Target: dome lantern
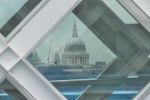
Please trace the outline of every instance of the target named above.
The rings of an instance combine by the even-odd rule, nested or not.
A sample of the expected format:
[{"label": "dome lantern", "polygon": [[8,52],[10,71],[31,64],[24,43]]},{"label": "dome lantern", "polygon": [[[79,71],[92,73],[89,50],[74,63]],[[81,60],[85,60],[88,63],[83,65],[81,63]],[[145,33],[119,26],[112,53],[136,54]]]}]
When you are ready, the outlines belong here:
[{"label": "dome lantern", "polygon": [[76,24],[75,20],[74,19],[74,23],[73,30],[72,37],[78,37]]},{"label": "dome lantern", "polygon": [[86,51],[86,49],[84,41],[79,37],[78,36],[77,32],[77,28],[75,20],[74,19],[74,23],[72,36],[67,42],[65,45],[65,50],[64,48],[65,52],[69,52],[67,51],[72,52],[78,51],[82,52]]},{"label": "dome lantern", "polygon": [[86,52],[86,47],[84,41],[83,42],[82,38],[78,37],[77,31],[77,27],[75,22],[74,20],[73,30],[72,37],[69,39],[68,40],[65,45],[64,52],[61,56],[62,56],[62,64],[68,66],[78,66],[89,65],[89,53]]}]

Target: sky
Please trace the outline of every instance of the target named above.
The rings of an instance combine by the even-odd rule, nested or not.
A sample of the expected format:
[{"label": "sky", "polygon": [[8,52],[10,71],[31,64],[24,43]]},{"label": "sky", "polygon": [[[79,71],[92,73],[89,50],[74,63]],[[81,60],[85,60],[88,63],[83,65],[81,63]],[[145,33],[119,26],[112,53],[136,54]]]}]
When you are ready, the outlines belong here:
[{"label": "sky", "polygon": [[[47,56],[50,46],[50,41],[51,43],[51,47],[50,62],[54,61],[53,60],[54,54],[58,51],[59,51],[62,46],[63,46],[63,48],[60,53],[60,55],[64,52],[65,42],[66,44],[67,40],[71,38],[72,34],[72,30],[74,22],[75,19],[76,21],[76,23],[78,32],[78,36],[83,39],[84,43],[85,42],[86,49],[87,51],[85,52],[89,53],[90,56],[89,57],[90,64],[95,64],[96,61],[103,61],[107,62],[107,63],[112,61],[112,59],[116,58],[116,57],[99,39],[95,36],[93,32],[88,29],[88,27],[82,23],[82,21],[76,17],[73,13],[71,13],[56,27],[44,41],[42,44],[38,46],[34,52],[37,51],[39,55],[39,56],[42,60],[42,62],[47,63]],[[115,0],[103,0],[103,1],[118,17],[126,24],[137,24],[137,22],[122,6]]]},{"label": "sky", "polygon": [[99,39],[81,22],[73,13],[70,13],[53,31],[50,34],[35,50],[39,55],[40,59],[41,57],[42,62],[47,63],[47,54],[49,50],[50,46],[50,41],[51,43],[50,58],[50,62],[54,61],[53,60],[54,54],[58,51],[59,51],[62,46],[63,46],[63,48],[60,53],[60,55],[64,52],[64,48],[66,43],[68,39],[70,39],[72,35],[72,31],[74,23],[74,20],[76,20],[76,23],[78,34],[79,37],[82,38],[85,43],[86,48],[86,52],[89,53],[90,57],[89,58],[90,64],[95,64],[96,61],[104,61],[108,63],[108,62],[112,61],[112,59],[116,57]]}]

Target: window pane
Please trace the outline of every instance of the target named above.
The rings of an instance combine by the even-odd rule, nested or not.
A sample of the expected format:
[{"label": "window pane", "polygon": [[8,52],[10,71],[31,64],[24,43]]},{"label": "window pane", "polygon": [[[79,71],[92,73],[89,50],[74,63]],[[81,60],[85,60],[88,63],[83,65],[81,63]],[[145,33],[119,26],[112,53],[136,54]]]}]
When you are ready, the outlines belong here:
[{"label": "window pane", "polygon": [[1,10],[0,14],[1,12],[0,20],[1,18],[0,22],[1,20],[0,27],[1,29],[13,15],[28,1],[26,0],[21,0],[23,1],[15,0],[11,0],[13,1],[7,0],[1,0],[0,3],[0,10],[1,8],[0,12]]},{"label": "window pane", "polygon": [[[96,79],[104,70],[108,68],[111,63],[116,59],[116,57],[100,39],[79,19],[74,13],[70,13],[53,32],[26,58],[50,81],[73,80],[78,79],[89,79],[94,78]],[[75,85],[69,86],[55,86],[68,98],[77,98],[90,84],[86,85],[82,85],[76,86]],[[65,89],[69,89],[69,91],[67,90]]]},{"label": "window pane", "polygon": [[6,78],[0,85],[0,100],[28,100],[14,87],[16,86],[13,86]]},{"label": "window pane", "polygon": [[115,0],[102,0],[115,14],[126,24],[137,24],[138,23],[126,10]]},{"label": "window pane", "polygon": [[1,0],[0,3],[0,14],[1,12],[0,19],[1,23],[0,24],[0,33],[5,37],[7,37],[14,29],[15,28],[16,28],[19,23],[32,11],[35,7],[36,6],[40,3],[41,0],[10,0],[12,1],[8,0]]},{"label": "window pane", "polygon": [[[129,13],[115,1],[120,8],[118,11],[117,9],[113,10],[112,6],[108,5],[112,2],[97,0],[83,0],[55,29],[51,33],[27,58],[58,90],[65,96],[70,100],[95,100],[104,99],[109,100],[113,99],[120,100],[120,99],[129,100],[133,98],[147,82],[149,76],[148,72],[149,60],[148,56],[149,54],[149,49],[148,47],[150,38],[149,34]],[[121,13],[120,9],[121,9],[126,13]],[[112,9],[107,9],[109,7]],[[128,23],[128,21],[132,23]]]}]

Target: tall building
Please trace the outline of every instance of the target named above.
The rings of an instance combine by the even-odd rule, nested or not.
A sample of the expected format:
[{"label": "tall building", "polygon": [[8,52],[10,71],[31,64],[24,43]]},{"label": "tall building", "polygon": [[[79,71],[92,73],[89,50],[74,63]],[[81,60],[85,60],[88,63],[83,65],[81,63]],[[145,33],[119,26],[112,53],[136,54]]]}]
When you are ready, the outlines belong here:
[{"label": "tall building", "polygon": [[66,42],[64,50],[64,53],[62,55],[62,63],[63,65],[72,66],[78,66],[89,65],[89,53],[86,52],[86,47],[84,42],[79,36],[78,38],[77,27],[75,21],[74,22],[72,37]]}]

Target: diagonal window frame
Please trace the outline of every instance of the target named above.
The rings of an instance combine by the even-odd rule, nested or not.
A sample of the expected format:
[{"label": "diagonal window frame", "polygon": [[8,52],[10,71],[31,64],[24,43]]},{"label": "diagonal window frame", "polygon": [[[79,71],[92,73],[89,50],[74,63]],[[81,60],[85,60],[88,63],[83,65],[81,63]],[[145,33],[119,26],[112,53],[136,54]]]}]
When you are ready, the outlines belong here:
[{"label": "diagonal window frame", "polygon": [[[21,22],[19,22],[17,26],[13,29],[12,29],[10,33],[8,33],[8,35],[6,37],[1,34],[0,33],[0,38],[6,41],[7,42],[11,40],[9,39],[12,39],[14,35],[21,31],[24,26],[32,19],[32,16],[33,18],[35,14],[36,15],[40,10],[49,0],[41,0],[38,5],[37,4],[33,10],[32,8],[32,11],[27,14],[26,17],[21,20]],[[5,23],[8,24],[6,23],[10,24],[7,22],[10,22],[8,21],[12,19],[10,19]],[[12,16],[12,17],[16,15],[17,12]],[[23,8],[21,6],[21,8],[19,10]]]},{"label": "diagonal window frame", "polygon": [[[139,70],[143,67],[140,65],[140,67],[138,66],[138,68],[135,68],[135,69],[131,67],[129,68],[129,63],[126,64],[126,66],[124,66],[124,68],[122,68],[118,72],[116,72],[116,74],[121,74],[121,73],[124,73],[125,75],[131,73],[132,71],[136,73]],[[145,51],[142,51],[142,49],[144,48],[144,49],[148,49],[146,48],[146,44],[144,43],[142,45],[144,45],[144,47],[143,46],[140,46],[139,51],[137,51],[142,53],[142,55],[147,55],[146,57],[145,56],[143,56],[143,58],[146,58],[147,60],[144,61],[144,63],[148,61],[147,57],[148,55],[147,55],[147,50],[146,50],[146,52]],[[138,53],[137,53],[137,55],[135,55],[135,58],[133,57],[132,59],[130,59],[131,60],[130,63],[132,63],[132,60],[133,60],[133,66],[134,66],[134,62],[139,59],[137,59],[139,55],[138,55]],[[106,70],[104,73],[106,73],[106,74],[110,74],[111,71],[114,72],[112,71],[113,69],[112,70]],[[142,60],[142,57],[139,57]],[[140,39],[138,41],[142,41]],[[138,43],[135,43],[138,44]],[[118,78],[119,79],[119,77]],[[124,1],[125,2],[125,1]],[[129,33],[130,33],[130,32]],[[131,41],[132,42],[132,41]],[[143,48],[142,47],[143,47]],[[141,50],[140,50],[141,49]],[[134,69],[134,70],[133,70]],[[86,94],[85,94],[86,95]],[[81,98],[82,98],[82,97]],[[80,100],[80,99],[79,100]]]},{"label": "diagonal window frame", "polygon": [[[54,100],[66,100],[66,98],[50,83],[28,62],[26,60],[26,56],[37,46],[34,46],[39,44],[41,40],[48,35],[49,31],[52,31],[59,22],[61,22],[69,12],[81,2],[81,0],[67,1],[69,0],[50,0],[37,15],[24,26],[22,30],[17,33],[11,40],[6,42],[5,40],[1,39],[0,48],[1,46],[1,53],[0,51],[1,58],[6,61],[0,61],[4,63],[0,66],[6,71],[9,77],[4,77],[7,75],[2,75],[1,79],[3,79],[7,78],[9,81],[14,82],[14,86],[18,87],[20,91],[26,91],[21,93],[26,97],[32,97],[27,99],[32,100],[47,100],[47,98]],[[36,24],[37,21],[42,14],[43,20],[38,20],[40,24]],[[37,25],[33,28],[32,26],[32,31],[29,26],[34,24]],[[30,41],[31,46],[27,43],[26,39],[28,39],[28,41]],[[43,29],[43,24],[47,26],[49,26]],[[40,91],[35,91],[38,87]],[[43,17],[48,14],[49,15],[45,18]],[[32,39],[35,35],[36,39]],[[27,91],[27,93],[29,96],[25,95]],[[24,36],[25,37],[27,38],[23,40]],[[9,67],[5,66],[6,63]],[[11,62],[11,65],[7,63]],[[15,60],[15,62],[13,58],[17,59]],[[46,9],[50,9],[49,11]],[[45,32],[41,32],[41,30],[43,31]],[[19,87],[22,86],[23,88]],[[53,14],[53,16],[50,15]],[[30,34],[33,33],[33,35]],[[26,74],[26,75],[23,74],[27,73]],[[53,20],[50,19],[55,19]]]},{"label": "diagonal window frame", "polygon": [[[18,67],[14,67],[15,65],[21,61],[22,62],[26,65],[27,65],[29,69],[39,80],[38,79],[39,83],[41,80],[46,86],[47,87],[51,87],[47,89],[52,89],[52,92],[55,92],[54,94],[57,94],[53,97],[55,98],[55,96],[59,96],[60,98],[58,99],[63,100],[61,99],[65,100],[65,99],[50,83],[34,68],[30,63],[25,60],[26,56],[32,52],[35,48],[48,34],[50,32],[64,19],[66,15],[72,11],[81,1],[82,0],[76,0],[72,1],[64,0],[61,1],[57,0],[51,0],[41,11],[40,13],[36,16],[28,23],[26,25],[23,29],[8,42],[8,44],[4,42],[3,44],[6,46],[1,46],[4,48],[2,48],[3,50],[1,51],[5,51],[8,47],[12,49],[19,57],[19,60],[9,69],[5,69],[5,66],[2,66],[11,77],[13,76],[14,77],[10,79],[8,78],[10,81],[15,81],[15,80],[26,89],[31,94],[30,96],[33,94],[31,93],[36,94],[32,96],[35,98],[35,99],[32,98],[31,100],[40,100],[37,95],[39,94],[37,93],[38,94],[32,92],[26,88],[30,86],[30,84],[26,85],[27,84],[23,84],[22,77],[18,75],[21,75],[21,73],[17,74],[19,70],[19,72],[20,72]],[[31,35],[30,33],[24,34],[27,32],[32,32],[33,36],[35,36],[38,34],[33,33],[38,31],[31,31],[29,27],[30,27],[31,23],[36,23],[36,19],[40,16],[37,16],[41,14],[46,14],[46,9],[50,7],[47,6],[50,5],[53,7],[51,8],[56,8],[51,10],[51,14],[55,12],[56,11],[55,9],[58,8],[59,8],[62,10],[57,12],[61,13],[57,16],[58,15],[57,14],[53,15],[53,19],[54,17],[58,16],[57,17],[55,20],[51,21],[54,23],[50,24],[50,28],[44,29],[42,29],[47,31],[43,31],[43,33],[40,31],[41,32],[39,36],[36,37],[38,38],[34,40],[30,40],[31,39],[29,36]],[[24,43],[22,41],[25,39],[21,40],[23,37],[28,38],[29,37],[31,44],[27,46],[28,42],[24,44],[26,45],[25,48],[21,45]],[[49,23],[45,20],[41,20],[41,22],[43,21],[44,23],[41,24],[43,24],[46,23],[48,25]],[[4,78],[5,74],[1,79],[6,78],[5,76]],[[134,15],[135,19],[137,16],[138,15]],[[36,28],[42,26],[38,25],[40,26],[36,26]],[[46,98],[45,98],[41,100],[46,100]],[[147,27],[143,25],[146,29]],[[46,91],[41,91],[44,92],[48,92]],[[18,86],[16,83],[16,87]],[[21,42],[23,43],[17,43],[20,42]],[[62,6],[63,9],[61,9]],[[19,90],[22,91],[22,89]],[[26,94],[24,93],[23,93],[24,95]],[[18,70],[17,72],[15,71]],[[28,78],[27,80],[29,81]],[[48,19],[47,17],[46,19]],[[3,40],[2,38],[1,40]],[[24,68],[26,68],[25,66]],[[42,86],[41,84],[40,86]],[[54,93],[50,93],[52,94]],[[60,5],[61,4],[63,5]],[[46,34],[43,34],[44,33]]]},{"label": "diagonal window frame", "polygon": [[[132,14],[132,17],[133,15],[145,29],[149,32],[150,32],[150,21],[149,14],[147,10],[148,9],[147,6],[148,8],[147,4],[150,3],[146,0],[143,2],[138,1],[140,0],[125,0],[127,1],[121,0],[117,0],[126,10]],[[149,81],[141,91],[139,91],[139,93],[132,99],[135,100],[144,100],[149,99],[149,95],[150,95],[149,91],[150,87],[150,83]],[[146,48],[149,50],[150,46],[145,45],[150,42],[148,41],[144,43]],[[144,8],[145,3],[147,3],[145,7]],[[144,38],[146,38],[145,36]],[[149,58],[149,55],[148,56]]]}]

